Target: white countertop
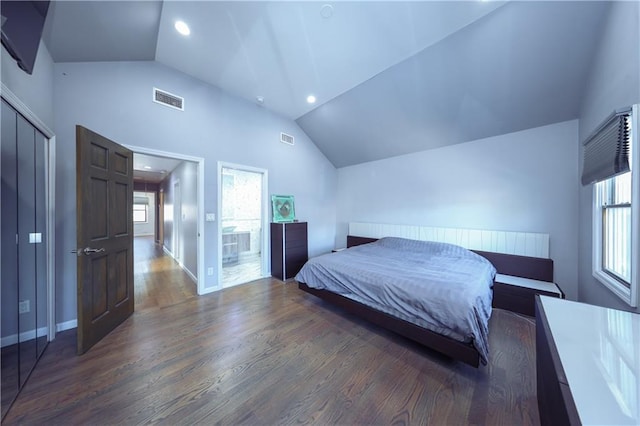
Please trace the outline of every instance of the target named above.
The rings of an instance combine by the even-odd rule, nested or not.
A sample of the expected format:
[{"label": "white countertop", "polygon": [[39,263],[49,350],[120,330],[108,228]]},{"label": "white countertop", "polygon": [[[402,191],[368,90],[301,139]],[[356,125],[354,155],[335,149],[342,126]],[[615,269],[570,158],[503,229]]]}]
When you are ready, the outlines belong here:
[{"label": "white countertop", "polygon": [[640,426],[640,315],[541,295],[541,300],[544,310],[581,422],[586,425],[635,424]]}]

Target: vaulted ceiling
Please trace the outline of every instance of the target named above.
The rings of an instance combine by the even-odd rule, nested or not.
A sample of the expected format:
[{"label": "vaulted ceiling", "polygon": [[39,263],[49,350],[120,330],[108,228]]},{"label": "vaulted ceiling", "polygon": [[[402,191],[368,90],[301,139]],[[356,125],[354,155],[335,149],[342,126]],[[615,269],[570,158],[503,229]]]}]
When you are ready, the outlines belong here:
[{"label": "vaulted ceiling", "polygon": [[[511,132],[577,118],[590,67],[608,9],[608,2],[545,1],[523,2],[453,1],[294,2],[290,1],[52,1],[43,37],[55,62],[155,60],[255,103],[260,96],[263,107],[295,120],[336,167],[340,167]],[[174,29],[175,20],[182,20],[190,26],[190,36],[182,36]],[[305,100],[312,93],[317,102],[311,105]]]}]

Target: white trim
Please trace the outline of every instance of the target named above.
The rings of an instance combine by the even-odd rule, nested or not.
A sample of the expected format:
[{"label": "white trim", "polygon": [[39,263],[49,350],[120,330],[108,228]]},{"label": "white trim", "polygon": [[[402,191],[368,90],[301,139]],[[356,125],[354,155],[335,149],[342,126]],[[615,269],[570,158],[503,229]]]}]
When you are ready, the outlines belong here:
[{"label": "white trim", "polygon": [[[130,145],[123,145],[135,153],[166,157],[197,163],[197,190],[198,208],[197,231],[198,235],[197,248],[197,272],[196,277],[203,277],[203,279],[196,279],[197,283],[197,294],[201,295],[209,293],[216,289],[206,287],[205,268],[205,256],[204,243],[206,236],[204,222],[204,193],[205,171],[205,159],[202,157],[198,157],[148,148]],[[163,249],[167,250],[163,241]]]},{"label": "white trim", "polygon": [[182,223],[182,188],[180,180],[177,177],[173,183],[172,193],[173,197],[173,206],[172,204],[173,213],[172,247],[174,258],[180,265],[184,269],[182,262],[183,254],[180,246],[182,243],[183,238],[182,231],[183,230]]},{"label": "white trim", "polygon": [[200,158],[197,165],[198,177],[198,207],[198,222],[197,227],[198,237],[197,276],[202,278],[197,281],[197,290],[199,295],[205,294],[210,292],[206,290],[205,260],[205,251],[204,247],[205,235],[204,218],[205,220],[204,195],[205,167],[204,158]]},{"label": "white trim", "polygon": [[18,343],[18,341],[23,342],[35,339],[37,337],[43,337],[48,336],[48,327],[44,326],[37,329],[33,329],[22,332],[18,334],[14,334],[3,337],[0,340],[0,347],[4,348],[5,347]]},{"label": "white trim", "polygon": [[37,115],[12,92],[4,83],[0,82],[1,96],[17,111],[41,132],[48,139],[55,137],[54,133],[43,121],[39,119]]},{"label": "white trim", "polygon": [[56,159],[56,140],[55,136],[49,139],[48,150],[48,159],[46,167],[46,181],[48,198],[47,203],[47,222],[46,226],[48,237],[46,250],[47,252],[47,261],[48,311],[49,317],[47,321],[49,328],[49,341],[54,340],[56,331],[55,326],[56,322],[55,299],[56,289],[55,285],[56,273],[55,267],[56,263],[55,219],[56,203],[55,191],[56,177],[55,163]]},{"label": "white trim", "polygon": [[73,319],[75,320],[72,320],[56,324],[56,331],[59,332],[75,328],[77,328],[77,319]]},{"label": "white trim", "polygon": [[602,270],[602,229],[601,210],[602,204],[601,194],[597,184],[593,184],[592,227],[592,274],[594,278],[631,307],[639,306],[640,276],[638,258],[640,251],[640,135],[639,105],[637,104],[632,107],[632,160],[631,167],[632,171],[631,236],[631,259],[637,261],[631,265],[631,281],[629,289]]},{"label": "white trim", "polygon": [[549,234],[524,232],[516,232],[489,230],[478,230],[459,228],[443,228],[423,226],[349,222],[349,235],[375,238],[390,237],[398,237],[426,241],[434,241],[455,244],[468,249],[543,258],[549,258]]},{"label": "white trim", "polygon": [[180,263],[180,265],[183,270],[192,280],[196,285],[198,283],[198,279],[197,278],[190,270]]},{"label": "white trim", "polygon": [[53,131],[25,104],[2,82],[0,82],[0,94],[2,98],[28,121],[47,138],[47,157],[45,163],[45,181],[47,196],[47,216],[46,221],[47,243],[46,249],[47,255],[47,302],[48,316],[47,320],[48,328],[48,341],[52,341],[55,337],[56,330],[55,328],[56,308],[55,299],[56,289],[55,282],[56,270],[55,253],[55,185],[56,137]]},{"label": "white trim", "polygon": [[217,234],[217,251],[218,255],[216,260],[217,264],[216,290],[222,289],[222,169],[224,166],[222,161],[218,161],[217,166],[217,173],[216,178],[218,183],[217,186]]},{"label": "white trim", "polygon": [[637,307],[640,303],[640,238],[640,104],[634,104],[632,111],[632,124],[633,122],[632,137],[633,144],[632,153],[632,162],[633,166],[632,179],[632,221],[631,225],[632,239],[631,245],[632,263],[635,258],[636,263],[631,265],[631,276],[632,282],[630,296],[631,302],[631,306]]},{"label": "white trim", "polygon": [[[218,236],[217,241],[218,245],[217,268],[217,284],[215,290],[220,290],[223,288],[222,277],[222,169],[226,168],[262,174],[262,191],[261,226],[262,230],[261,243],[261,276],[264,277],[270,276],[270,244],[269,211],[268,188],[268,170],[260,168],[233,163],[218,161],[217,170],[217,179],[218,183],[217,188],[217,218],[218,216],[217,230]],[[241,284],[241,282],[231,284],[230,286]]]}]

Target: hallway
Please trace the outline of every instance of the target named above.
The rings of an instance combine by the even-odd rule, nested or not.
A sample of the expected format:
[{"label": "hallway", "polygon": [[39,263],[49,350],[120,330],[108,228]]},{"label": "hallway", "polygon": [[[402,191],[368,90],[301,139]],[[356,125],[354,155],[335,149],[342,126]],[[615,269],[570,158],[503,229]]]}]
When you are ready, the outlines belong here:
[{"label": "hallway", "polygon": [[196,284],[180,267],[175,260],[164,252],[161,245],[155,244],[153,236],[134,237],[134,261],[135,311],[158,309],[177,304],[197,297]]}]

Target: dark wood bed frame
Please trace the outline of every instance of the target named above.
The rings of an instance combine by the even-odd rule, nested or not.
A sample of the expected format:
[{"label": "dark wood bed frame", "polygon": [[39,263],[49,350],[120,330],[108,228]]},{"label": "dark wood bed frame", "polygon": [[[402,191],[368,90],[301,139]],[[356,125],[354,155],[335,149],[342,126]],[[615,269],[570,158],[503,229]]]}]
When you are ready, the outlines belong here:
[{"label": "dark wood bed frame", "polygon": [[[298,282],[298,286],[302,290],[340,307],[344,310],[384,328],[406,337],[434,350],[475,367],[479,366],[480,357],[478,351],[470,344],[466,344],[395,317],[326,290],[321,290],[308,287],[305,283]],[[496,267],[498,273],[545,281],[553,281],[553,260],[547,259],[478,251],[473,250],[487,259]],[[377,238],[360,237],[348,235],[347,240],[347,248],[376,241]]]}]

